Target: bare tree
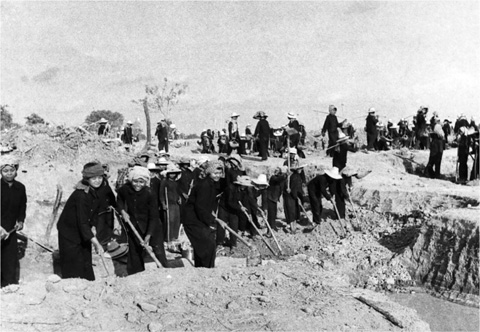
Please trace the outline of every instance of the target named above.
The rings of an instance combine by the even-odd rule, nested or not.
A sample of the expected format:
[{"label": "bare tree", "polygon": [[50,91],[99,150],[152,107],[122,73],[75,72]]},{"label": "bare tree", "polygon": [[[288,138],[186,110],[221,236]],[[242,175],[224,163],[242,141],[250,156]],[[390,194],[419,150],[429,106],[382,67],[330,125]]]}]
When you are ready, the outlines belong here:
[{"label": "bare tree", "polygon": [[178,104],[180,96],[186,93],[187,86],[189,85],[177,83],[169,83],[168,79],[164,78],[163,86],[153,86],[145,85],[145,97],[141,99],[131,101],[138,104],[142,104],[144,110],[146,121],[146,131],[147,137],[146,148],[151,144],[151,125],[150,112],[158,112],[164,116],[167,121],[170,121],[170,116],[174,106]]}]

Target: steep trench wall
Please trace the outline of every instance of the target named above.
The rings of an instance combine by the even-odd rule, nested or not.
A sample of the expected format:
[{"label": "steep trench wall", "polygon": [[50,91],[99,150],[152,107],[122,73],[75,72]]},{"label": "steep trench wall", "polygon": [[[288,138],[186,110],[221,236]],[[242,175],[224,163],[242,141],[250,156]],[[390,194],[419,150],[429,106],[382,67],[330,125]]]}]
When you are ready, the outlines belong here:
[{"label": "steep trench wall", "polygon": [[459,209],[447,211],[432,221],[422,227],[415,241],[401,253],[398,257],[411,273],[413,279],[432,290],[434,294],[449,300],[466,305],[479,307],[479,228],[477,218],[478,210],[472,214]]}]

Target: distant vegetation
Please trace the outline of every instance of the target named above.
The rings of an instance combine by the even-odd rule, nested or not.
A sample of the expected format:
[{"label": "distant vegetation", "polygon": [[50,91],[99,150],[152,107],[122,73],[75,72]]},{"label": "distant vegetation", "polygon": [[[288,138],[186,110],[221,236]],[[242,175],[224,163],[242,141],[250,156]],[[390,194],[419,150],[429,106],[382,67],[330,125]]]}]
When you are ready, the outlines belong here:
[{"label": "distant vegetation", "polygon": [[124,117],[121,113],[117,112],[113,112],[109,110],[96,110],[92,112],[86,117],[85,122],[88,124],[96,123],[97,122],[103,118],[107,120],[109,120],[108,121],[112,128],[117,127],[121,127],[124,121]]},{"label": "distant vegetation", "polygon": [[28,125],[45,124],[45,120],[40,116],[35,113],[32,113],[32,114],[26,117],[25,119],[27,120],[26,123]]},{"label": "distant vegetation", "polygon": [[1,110],[0,123],[0,129],[2,130],[11,128],[13,125],[13,119],[12,115],[8,110],[8,105],[0,105]]}]

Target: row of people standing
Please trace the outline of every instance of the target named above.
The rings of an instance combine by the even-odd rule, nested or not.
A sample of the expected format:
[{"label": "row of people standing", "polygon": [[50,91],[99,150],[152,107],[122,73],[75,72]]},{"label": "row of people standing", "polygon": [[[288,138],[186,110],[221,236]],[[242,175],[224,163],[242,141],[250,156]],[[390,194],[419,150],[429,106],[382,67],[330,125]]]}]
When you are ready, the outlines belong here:
[{"label": "row of people standing", "polygon": [[[245,155],[249,152],[257,152],[262,162],[267,160],[269,155],[269,150],[272,146],[271,141],[277,140],[276,132],[270,125],[267,119],[268,115],[264,111],[260,111],[255,114],[253,118],[258,121],[254,131],[252,132],[249,124],[245,130],[245,135],[242,135],[239,128],[238,119],[241,116],[237,113],[232,113],[227,126],[227,130],[223,130],[218,133],[218,152],[230,155],[234,153],[241,155]],[[288,122],[285,126],[281,128],[281,150],[285,152],[288,147],[293,147],[297,149],[300,156],[306,158],[300,146],[304,144],[306,135],[305,127],[301,125],[294,113],[287,113]],[[215,131],[204,129],[201,134],[201,139],[198,143],[202,146],[202,153],[210,153],[215,152],[215,147],[213,143],[215,138]],[[276,150],[275,146],[272,150]]]}]

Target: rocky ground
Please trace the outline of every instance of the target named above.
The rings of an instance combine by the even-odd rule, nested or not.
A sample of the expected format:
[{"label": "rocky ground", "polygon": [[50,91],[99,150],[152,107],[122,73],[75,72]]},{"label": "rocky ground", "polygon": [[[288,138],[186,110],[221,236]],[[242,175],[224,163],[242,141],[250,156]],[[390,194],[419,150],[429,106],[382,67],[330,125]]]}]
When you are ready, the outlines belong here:
[{"label": "rocky ground", "polygon": [[[351,225],[356,230],[344,236],[342,226],[334,217],[333,207],[327,202],[324,206],[324,222],[313,230],[308,222],[309,212],[304,217],[298,233],[292,234],[281,231],[276,234],[284,255],[274,255],[260,239],[245,239],[257,246],[263,262],[258,266],[247,266],[248,247],[241,245],[233,252],[226,251],[218,257],[216,269],[194,269],[189,261],[181,258],[180,252],[169,252],[170,265],[176,268],[158,269],[151,262],[144,273],[122,278],[114,276],[114,263],[108,260],[109,277],[99,259],[95,257],[96,281],[62,280],[55,276],[52,254],[36,245],[31,239],[56,250],[56,231],[47,232],[58,187],[62,189],[62,202],[66,201],[80,175],[83,163],[96,159],[111,165],[111,182],[115,180],[116,170],[124,166],[142,147],[139,142],[134,151],[127,151],[115,142],[105,142],[75,130],[31,128],[19,130],[2,135],[2,143],[15,144],[23,160],[18,180],[26,184],[29,203],[24,233],[30,237],[21,264],[21,285],[1,289],[1,331],[121,331],[206,330],[326,330],[330,331],[365,330],[429,330],[429,325],[413,310],[392,302],[385,293],[409,293],[421,289],[470,306],[478,305],[478,183],[463,185],[454,184],[456,150],[446,150],[442,165],[443,180],[431,180],[419,175],[428,159],[428,151],[392,151],[372,153],[359,152],[349,154],[348,163],[360,170],[372,170],[371,174],[355,183],[345,225]],[[284,161],[273,157],[262,163],[255,157],[246,157],[245,162],[249,175],[270,174],[273,168]],[[321,167],[330,167],[331,159],[325,157],[325,152],[309,150],[306,170],[307,178],[311,178]],[[196,142],[176,142],[170,149],[173,157],[198,153]],[[272,238],[266,240],[277,250]]]}]

